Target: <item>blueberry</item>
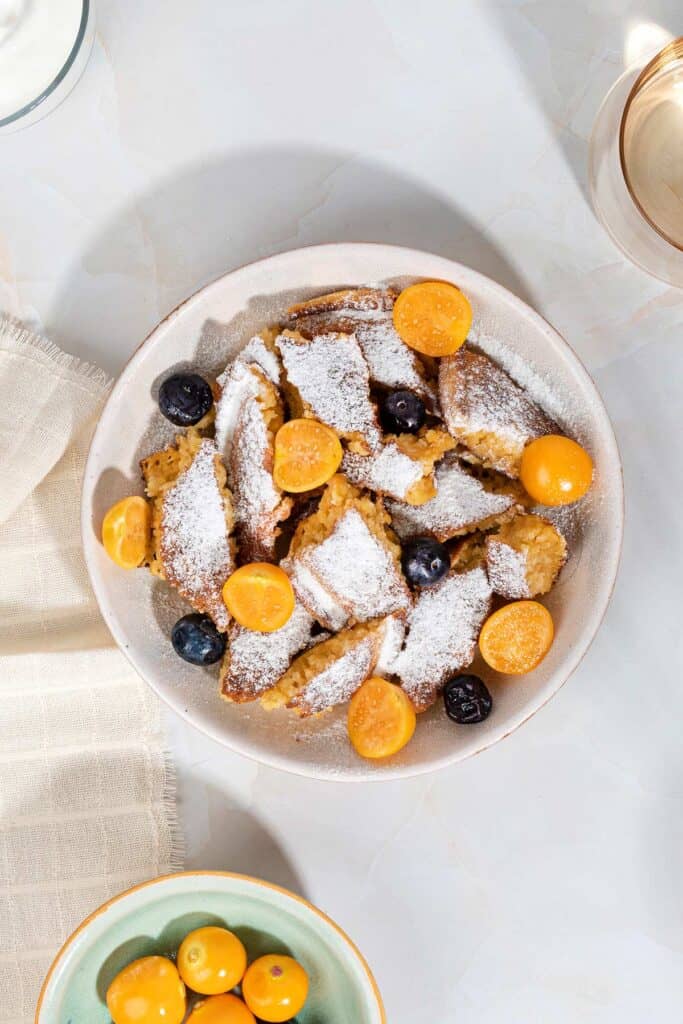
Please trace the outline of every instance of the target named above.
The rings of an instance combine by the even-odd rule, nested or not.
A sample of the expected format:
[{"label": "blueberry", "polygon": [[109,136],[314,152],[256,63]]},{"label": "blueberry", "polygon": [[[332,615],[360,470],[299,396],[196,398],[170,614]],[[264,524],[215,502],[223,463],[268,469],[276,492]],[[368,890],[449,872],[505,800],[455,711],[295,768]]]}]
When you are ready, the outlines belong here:
[{"label": "blueberry", "polygon": [[447,683],[444,690],[444,700],[446,713],[450,719],[460,724],[472,724],[484,721],[492,710],[492,699],[486,686],[480,678],[474,675],[464,674],[451,678]]},{"label": "blueberry", "polygon": [[401,562],[403,571],[409,582],[418,586],[430,586],[441,580],[451,567],[447,549],[444,545],[430,537],[420,537],[407,542],[402,550]]},{"label": "blueberry", "polygon": [[195,665],[210,665],[220,660],[225,652],[226,643],[225,636],[218,631],[214,623],[208,616],[195,613],[191,613],[178,620],[174,626],[171,635],[172,644],[177,654],[184,660]]},{"label": "blueberry", "polygon": [[189,373],[179,373],[171,376],[164,380],[159,389],[158,404],[163,415],[174,424],[178,426],[188,426],[196,424],[207,414],[213,403],[213,395],[209,385],[199,374]]},{"label": "blueberry", "polygon": [[389,433],[416,433],[425,422],[425,405],[421,398],[412,392],[405,390],[400,390],[388,394],[384,399],[380,410],[382,423],[384,430]]}]

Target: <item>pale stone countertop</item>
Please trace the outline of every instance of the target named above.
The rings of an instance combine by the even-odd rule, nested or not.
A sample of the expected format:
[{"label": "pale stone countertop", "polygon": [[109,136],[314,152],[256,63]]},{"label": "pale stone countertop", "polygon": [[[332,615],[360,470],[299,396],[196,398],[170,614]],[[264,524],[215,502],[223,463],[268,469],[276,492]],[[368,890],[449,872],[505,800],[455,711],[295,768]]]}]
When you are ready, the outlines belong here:
[{"label": "pale stone countertop", "polygon": [[546,2],[415,0],[233,0],[100,1],[94,56],[76,90],[53,115],[25,132],[2,137],[0,168],[0,306],[36,324],[62,346],[115,372],[155,323],[185,296],[222,272],[265,254],[317,241],[378,240],[433,250],[481,269],[527,299],[563,333],[588,365],[605,399],[621,446],[627,492],[627,526],[622,570],[604,626],[575,676],[539,715],[492,751],[429,778],[360,787],[318,783],[267,770],[232,755],[169,715],[190,866],[227,867],[263,876],[303,892],[346,927],[374,967],[392,1024],[633,1024],[678,1022],[683,1004],[683,718],[681,594],[683,295],[628,265],[597,223],[586,199],[587,139],[601,99],[650,22],[680,34],[683,18],[678,0],[550,0]]}]

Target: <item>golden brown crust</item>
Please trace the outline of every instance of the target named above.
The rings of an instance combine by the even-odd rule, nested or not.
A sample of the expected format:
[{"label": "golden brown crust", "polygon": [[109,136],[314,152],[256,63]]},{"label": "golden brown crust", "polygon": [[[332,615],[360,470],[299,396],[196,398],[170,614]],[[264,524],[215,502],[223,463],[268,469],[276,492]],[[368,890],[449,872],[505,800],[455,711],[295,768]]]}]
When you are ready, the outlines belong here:
[{"label": "golden brown crust", "polygon": [[292,305],[287,311],[287,320],[294,321],[302,317],[323,313],[328,313],[348,309],[360,311],[391,310],[399,293],[394,288],[367,288],[343,289],[317,297]]}]

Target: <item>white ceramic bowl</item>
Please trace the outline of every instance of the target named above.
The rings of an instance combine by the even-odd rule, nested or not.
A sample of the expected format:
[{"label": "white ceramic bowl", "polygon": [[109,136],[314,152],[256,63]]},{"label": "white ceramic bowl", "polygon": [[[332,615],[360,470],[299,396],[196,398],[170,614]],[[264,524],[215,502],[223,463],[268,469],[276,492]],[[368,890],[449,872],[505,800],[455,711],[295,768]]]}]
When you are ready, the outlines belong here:
[{"label": "white ceramic bowl", "polygon": [[[161,322],[132,357],[112,391],[95,432],[84,478],[82,516],[85,557],[102,613],[116,641],[141,675],[168,704],[200,729],[231,748],[260,762],[305,775],[334,780],[359,780],[404,777],[427,772],[477,753],[513,731],[554,695],[581,660],[599,626],[611,596],[619,560],[623,527],[623,487],[619,455],[611,425],[594,383],[569,346],[545,320],[503,287],[459,264],[431,254],[381,244],[333,244],[290,251],[235,270],[197,293]],[[346,285],[370,282],[405,283],[420,278],[442,278],[458,284],[473,303],[474,323],[470,337],[493,354],[550,406],[551,411],[591,453],[596,467],[595,482],[572,529],[572,558],[546,602],[557,626],[553,648],[538,668],[526,676],[507,679],[478,666],[493,691],[494,710],[484,723],[464,728],[447,720],[440,703],[420,718],[414,739],[397,757],[377,765],[359,759],[347,741],[344,708],[320,719],[301,722],[288,712],[265,712],[257,705],[229,705],[217,695],[217,672],[195,668],[177,658],[168,639],[173,622],[188,609],[169,588],[146,572],[124,572],[109,561],[99,541],[102,518],[108,506],[129,493],[142,493],[138,460],[173,437],[173,428],[160,416],[155,399],[158,383],[172,370],[188,366],[210,374],[219,371],[256,329],[277,320],[290,303]]]}]

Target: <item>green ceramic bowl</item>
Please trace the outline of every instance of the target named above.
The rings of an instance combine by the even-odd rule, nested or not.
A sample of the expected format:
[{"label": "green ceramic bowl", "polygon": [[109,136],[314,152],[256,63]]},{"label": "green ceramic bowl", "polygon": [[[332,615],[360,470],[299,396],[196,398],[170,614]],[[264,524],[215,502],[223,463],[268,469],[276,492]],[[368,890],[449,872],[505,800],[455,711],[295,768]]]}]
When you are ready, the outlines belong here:
[{"label": "green ceramic bowl", "polygon": [[110,1024],[105,998],[108,985],[121,968],[142,955],[174,953],[185,935],[195,928],[210,924],[227,926],[242,939],[250,960],[267,953],[288,953],[301,962],[311,979],[308,1001],[296,1019],[302,1024],[387,1024],[381,997],[367,964],[352,942],[332,920],[301,898],[281,888],[246,876],[219,872],[188,872],[162,877],[140,885],[112,899],[84,921],[61,949],[45,980],[36,1011],[35,1024]]}]

